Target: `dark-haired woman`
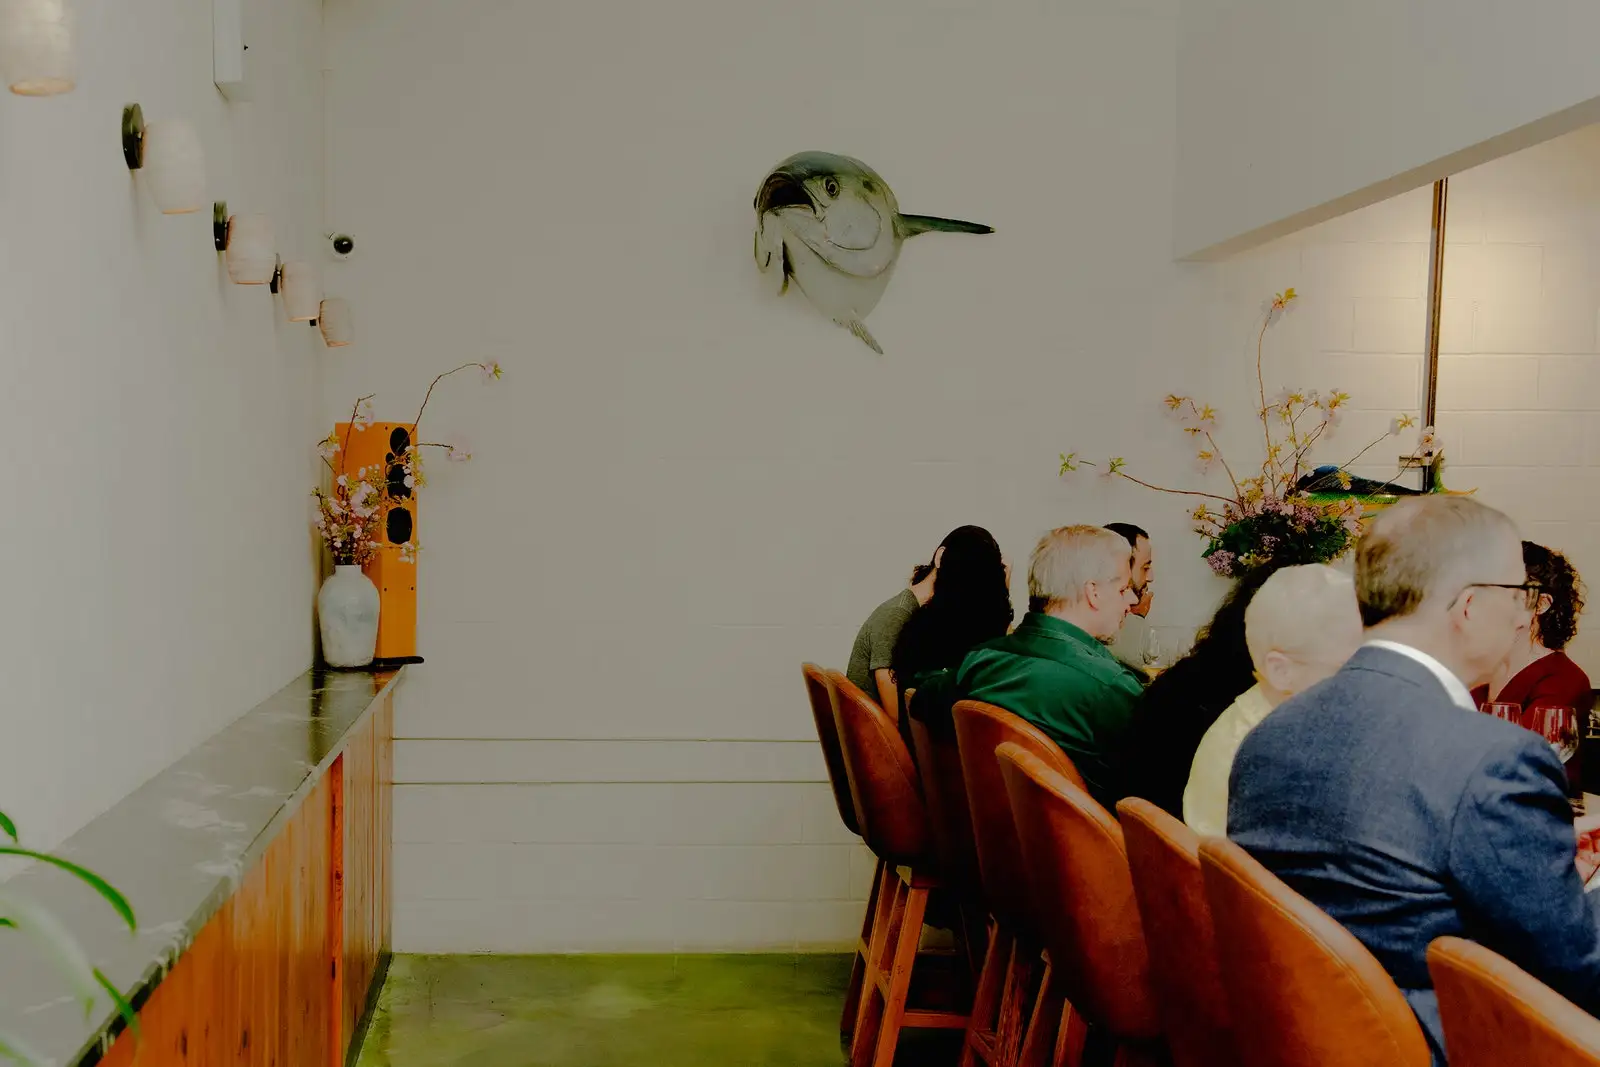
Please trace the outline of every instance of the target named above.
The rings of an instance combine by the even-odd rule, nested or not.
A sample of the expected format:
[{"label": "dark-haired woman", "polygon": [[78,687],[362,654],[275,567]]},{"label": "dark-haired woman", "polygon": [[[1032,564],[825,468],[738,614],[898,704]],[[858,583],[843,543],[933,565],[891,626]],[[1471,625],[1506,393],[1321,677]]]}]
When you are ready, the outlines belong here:
[{"label": "dark-haired woman", "polygon": [[1245,636],[1244,614],[1251,600],[1275,568],[1262,567],[1237,580],[1208,624],[1201,630],[1191,651],[1152,681],[1135,707],[1122,758],[1131,795],[1144,797],[1178,819],[1183,819],[1182,800],[1196,752],[1208,729],[1238,697],[1257,683]]},{"label": "dark-haired woman", "polygon": [[1013,619],[1008,570],[996,540],[982,527],[966,526],[951,532],[941,548],[932,596],[909,617],[897,637],[891,660],[892,672],[901,689],[915,686],[919,678],[936,671],[959,667],[967,653],[977,645],[1005,635]]},{"label": "dark-haired woman", "polygon": [[1576,633],[1578,619],[1584,607],[1585,588],[1576,570],[1563,554],[1531,542],[1523,541],[1523,556],[1529,581],[1538,583],[1539,593],[1525,637],[1516,644],[1508,660],[1488,686],[1481,687],[1472,694],[1480,706],[1488,700],[1521,705],[1525,709],[1534,707],[1567,706],[1577,710],[1581,720],[1592,704],[1591,683],[1584,671],[1563,652]]},{"label": "dark-haired woman", "polygon": [[[952,634],[964,625],[985,627],[983,604],[993,601],[992,587],[998,584],[1007,615],[999,633],[1003,634],[1011,618],[1008,581],[998,545],[988,531],[978,526],[964,526],[951,531],[939,545],[930,561],[913,569],[909,587],[876,608],[857,633],[845,675],[892,714],[899,714],[899,691],[914,684],[912,680],[928,663],[946,660]],[[966,624],[941,622],[961,612],[961,605],[977,605],[980,617]],[[982,575],[992,589],[989,598],[973,597],[972,586],[986,584],[973,576]],[[901,634],[919,616],[911,643],[901,649]],[[924,614],[938,589],[941,606],[930,615]]]}]

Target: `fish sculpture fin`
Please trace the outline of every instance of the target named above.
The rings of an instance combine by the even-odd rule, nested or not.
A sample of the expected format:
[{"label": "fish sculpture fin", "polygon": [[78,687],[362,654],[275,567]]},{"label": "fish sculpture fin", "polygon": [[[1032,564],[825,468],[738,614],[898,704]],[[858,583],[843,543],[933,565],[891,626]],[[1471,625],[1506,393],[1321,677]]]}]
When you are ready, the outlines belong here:
[{"label": "fish sculpture fin", "polygon": [[897,228],[904,238],[927,232],[937,232],[979,234],[994,233],[993,227],[977,223],[931,216],[899,214],[897,218]]},{"label": "fish sculpture fin", "polygon": [[841,319],[834,320],[837,324],[847,329],[880,356],[884,354],[883,349],[859,319]]}]

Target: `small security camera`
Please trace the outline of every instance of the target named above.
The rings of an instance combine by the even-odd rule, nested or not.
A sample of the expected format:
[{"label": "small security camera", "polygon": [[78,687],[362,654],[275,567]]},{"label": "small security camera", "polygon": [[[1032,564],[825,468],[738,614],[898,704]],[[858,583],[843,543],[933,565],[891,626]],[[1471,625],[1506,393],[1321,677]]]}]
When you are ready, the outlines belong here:
[{"label": "small security camera", "polygon": [[340,233],[327,235],[333,250],[338,257],[343,258],[350,256],[355,248],[355,240],[351,235]]}]

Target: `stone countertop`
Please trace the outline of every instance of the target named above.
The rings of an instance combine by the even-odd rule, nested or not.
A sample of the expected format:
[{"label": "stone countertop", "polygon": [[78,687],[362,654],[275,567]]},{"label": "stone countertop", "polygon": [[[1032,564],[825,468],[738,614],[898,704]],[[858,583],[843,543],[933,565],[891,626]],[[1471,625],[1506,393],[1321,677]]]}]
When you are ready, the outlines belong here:
[{"label": "stone countertop", "polygon": [[[139,923],[133,935],[98,894],[63,871],[33,863],[5,883],[5,890],[45,904],[78,939],[89,957],[138,1007],[237,886],[240,877],[264,851],[284,822],[341,751],[346,737],[397,681],[401,673],[339,673],[314,670],[305,673],[164,770],[67,840],[55,852],[100,874],[127,896]],[[12,933],[0,958],[0,1032],[19,1040],[51,1062],[68,1066],[96,1063],[117,1013],[102,995],[93,1017],[86,1019],[60,976],[23,937]]]}]

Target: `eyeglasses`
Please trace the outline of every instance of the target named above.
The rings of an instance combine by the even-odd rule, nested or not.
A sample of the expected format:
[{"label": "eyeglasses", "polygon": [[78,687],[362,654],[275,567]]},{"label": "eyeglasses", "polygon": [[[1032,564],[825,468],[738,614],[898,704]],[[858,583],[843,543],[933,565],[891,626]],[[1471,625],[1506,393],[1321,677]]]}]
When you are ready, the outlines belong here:
[{"label": "eyeglasses", "polygon": [[1527,607],[1536,608],[1543,592],[1542,585],[1536,581],[1527,581],[1519,584],[1503,583],[1470,583],[1463,588],[1463,592],[1475,588],[1496,588],[1522,591],[1524,595],[1524,600]]}]

